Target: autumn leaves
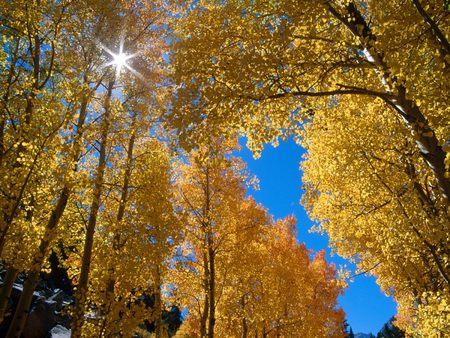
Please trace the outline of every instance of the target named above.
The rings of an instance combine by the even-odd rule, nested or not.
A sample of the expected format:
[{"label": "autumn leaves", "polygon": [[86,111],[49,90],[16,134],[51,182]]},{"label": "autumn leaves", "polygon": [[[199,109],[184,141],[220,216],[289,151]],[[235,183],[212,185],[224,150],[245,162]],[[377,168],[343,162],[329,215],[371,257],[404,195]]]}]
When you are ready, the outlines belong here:
[{"label": "autumn leaves", "polygon": [[188,307],[189,313],[181,329],[184,336],[219,337],[234,336],[251,337],[255,335],[297,337],[322,336],[341,337],[344,312],[336,309],[337,296],[342,292],[343,285],[336,279],[335,269],[326,263],[323,252],[318,254],[312,259],[304,245],[298,245],[295,236],[296,219],[292,217],[277,221],[273,220],[262,206],[257,204],[251,197],[245,197],[245,182],[248,177],[240,160],[232,157],[224,151],[220,142],[210,145],[215,156],[206,148],[191,153],[186,164],[181,167],[182,178],[176,186],[187,218],[184,228],[183,256],[176,260],[175,269],[169,272],[169,280],[175,284],[174,297],[181,299],[183,305]]},{"label": "autumn leaves", "polygon": [[[19,273],[27,275],[24,288],[7,336],[19,336],[27,317],[35,286],[51,252],[57,254],[77,289],[72,322],[73,336],[130,336],[145,319],[155,321],[158,338],[166,334],[160,318],[166,302],[189,308],[182,334],[202,336],[341,336],[342,313],[334,308],[341,286],[320,253],[312,260],[304,247],[296,243],[293,219],[273,221],[263,208],[245,195],[246,174],[242,163],[231,157],[235,133],[248,135],[249,145],[257,154],[265,143],[292,136],[309,151],[303,166],[305,195],[302,201],[339,254],[356,260],[361,269],[373,271],[385,291],[393,295],[399,304],[398,324],[415,336],[449,335],[449,180],[448,13],[440,1],[241,1],[181,3],[126,1],[38,1],[5,1],[1,9],[2,48],[0,53],[1,107],[0,136],[0,250],[5,273],[0,294],[0,313],[3,320],[14,281]],[[113,60],[100,46],[137,54],[127,61],[134,73],[119,72],[106,65]],[[139,299],[147,294],[155,297],[154,307],[148,310]]]},{"label": "autumn leaves", "polygon": [[[450,133],[449,124],[448,11],[440,1],[288,1],[227,1],[221,4],[201,0],[197,9],[185,16],[178,27],[173,59],[175,70],[174,81],[179,84],[177,98],[171,119],[181,132],[181,137],[202,139],[208,131],[245,134],[252,149],[258,153],[264,143],[292,136],[308,150],[308,156],[303,164],[305,193],[303,202],[321,229],[330,234],[331,244],[343,256],[355,259],[362,271],[371,270],[385,290],[395,297],[399,305],[398,323],[413,336],[445,336],[450,334],[449,319],[449,219],[448,212],[450,191],[448,142]],[[201,106],[191,102],[194,93]]]},{"label": "autumn leaves", "polygon": [[[114,70],[104,66],[109,61],[95,41],[101,40],[108,45],[118,44],[123,25],[128,27],[127,43],[149,43],[153,38],[155,47],[161,43],[149,22],[156,14],[141,8],[116,5],[108,6],[104,3],[82,3],[39,1],[31,3],[6,3],[2,11],[2,26],[5,31],[2,60],[2,106],[1,153],[3,178],[2,183],[2,264],[7,271],[1,294],[2,320],[17,273],[26,273],[26,278],[19,302],[14,310],[7,336],[19,337],[28,315],[34,291],[49,254],[55,252],[77,286],[75,308],[72,314],[72,332],[74,336],[89,335],[89,323],[84,330],[85,314],[94,304],[107,309],[97,316],[101,323],[95,326],[110,334],[118,329],[109,323],[117,321],[117,306],[109,306],[114,300],[114,294],[100,301],[92,296],[121,280],[108,268],[104,284],[99,282],[96,273],[109,256],[113,262],[119,250],[127,250],[123,237],[116,240],[114,224],[121,225],[127,214],[130,185],[136,154],[140,156],[140,164],[149,160],[161,175],[148,180],[151,184],[167,182],[166,157],[167,149],[155,140],[148,140],[149,120],[154,120],[160,109],[154,88],[159,80],[153,66],[158,62],[153,50],[139,54],[139,66],[143,68],[151,61],[152,67],[147,67],[148,84],[114,75]],[[110,200],[121,199],[116,218],[104,219]],[[131,323],[120,323],[131,332],[144,320],[140,316]],[[145,283],[140,284],[148,292],[151,272],[147,271]],[[122,291],[128,295],[130,288],[123,287]],[[125,20],[132,20],[133,15],[136,20],[131,25]],[[106,224],[114,225],[108,233]],[[114,269],[121,270],[118,262]],[[122,305],[131,301],[125,298]],[[143,317],[149,314],[142,310]],[[114,244],[120,242],[118,250]],[[96,261],[103,256],[103,262]]]},{"label": "autumn leaves", "polygon": [[[71,317],[72,336],[133,336],[146,321],[154,324],[156,337],[167,337],[167,329],[163,324],[163,311],[168,306],[188,307],[188,316],[181,332],[200,337],[264,335],[307,336],[312,332],[338,337],[342,335],[343,312],[336,309],[336,298],[343,288],[336,280],[334,268],[326,263],[322,253],[311,259],[306,247],[296,243],[293,218],[274,222],[261,205],[245,195],[245,165],[230,155],[234,143],[213,131],[188,154],[178,148],[176,133],[162,116],[174,106],[172,71],[164,59],[175,24],[166,3],[90,1],[39,1],[5,2],[0,14],[3,35],[0,59],[2,111],[0,128],[1,192],[1,258],[4,276],[0,294],[1,319],[10,322],[7,337],[19,337],[25,325],[36,287],[47,266],[48,255],[55,255],[73,283],[75,297],[74,306],[64,309]],[[128,49],[140,52],[126,62],[136,72],[115,72],[102,45],[112,50]],[[18,274],[25,278],[19,301],[11,310],[9,298]],[[155,300],[150,308],[142,300],[149,297]]]}]

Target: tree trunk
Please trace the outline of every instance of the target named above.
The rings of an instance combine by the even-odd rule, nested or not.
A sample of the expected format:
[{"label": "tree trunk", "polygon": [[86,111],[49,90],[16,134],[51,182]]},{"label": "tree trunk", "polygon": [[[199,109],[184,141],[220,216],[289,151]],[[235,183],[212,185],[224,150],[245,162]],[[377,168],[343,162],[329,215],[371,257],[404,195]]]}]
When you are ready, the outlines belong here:
[{"label": "tree trunk", "polygon": [[[208,249],[209,263],[209,307],[208,334],[208,338],[214,338],[215,314],[215,254],[211,244],[210,244]],[[209,241],[210,242],[212,241],[211,237]]]},{"label": "tree trunk", "polygon": [[6,121],[7,119],[6,114],[7,113],[3,112],[2,113],[0,124],[0,166],[2,166],[4,153],[5,152],[4,137],[6,125]]},{"label": "tree trunk", "polygon": [[18,195],[14,199],[9,211],[6,213],[2,219],[2,227],[0,237],[0,257],[2,256],[6,238],[9,228],[12,224],[20,209],[21,204],[23,196],[26,190],[28,184],[35,169],[39,155],[41,153],[37,153],[34,157],[32,165],[28,168],[28,172],[19,190]]},{"label": "tree trunk", "polygon": [[[34,109],[34,101],[36,97],[36,92],[39,87],[39,73],[40,61],[39,57],[40,49],[40,39],[35,35],[35,54],[33,58],[34,65],[33,70],[33,86],[30,94],[26,99],[25,114],[24,112],[25,119],[20,126],[19,133],[16,141],[20,141],[17,147],[17,155],[11,167],[22,167],[22,164],[18,160],[20,154],[24,152],[25,148],[22,143],[22,140],[28,141],[29,136],[28,135]],[[24,193],[34,168],[34,162],[33,165],[29,170],[23,183],[19,190],[19,194],[13,198],[12,203],[1,219],[0,248],[0,257],[1,257],[7,233],[12,223],[18,212],[22,199]],[[6,122],[6,115],[5,120]]]},{"label": "tree trunk", "polygon": [[[40,271],[45,260],[46,255],[51,243],[57,227],[66,207],[69,198],[71,193],[70,182],[66,181],[57,203],[51,214],[50,218],[46,225],[45,231],[37,252],[35,253],[32,267],[23,288],[16,311],[8,331],[8,337],[20,337],[27,318],[33,294],[39,278]],[[85,121],[88,101],[88,97],[85,97],[82,102],[79,116],[77,124],[77,131],[74,140],[74,151],[71,159],[76,163],[80,154],[82,130]],[[77,171],[76,164],[71,170]]]},{"label": "tree trunk", "polygon": [[205,210],[203,227],[205,239],[205,253],[206,257],[205,262],[205,276],[207,279],[207,289],[206,291],[209,302],[208,317],[208,338],[214,338],[215,312],[215,268],[212,232],[212,224],[210,214],[211,195],[210,190],[210,171],[207,165],[205,175],[206,180],[205,193]]},{"label": "tree trunk", "polygon": [[5,131],[8,112],[8,106],[7,102],[9,101],[10,90],[12,83],[13,78],[15,71],[16,64],[18,57],[17,57],[20,44],[20,41],[17,37],[15,41],[16,42],[15,47],[12,53],[11,57],[11,61],[7,79],[5,83],[6,90],[2,98],[2,113],[0,125],[0,166],[2,165],[5,152],[5,148],[4,141]]},{"label": "tree trunk", "polygon": [[155,281],[156,286],[155,289],[155,308],[156,312],[155,325],[155,338],[162,338],[163,331],[162,312],[161,288],[161,279],[159,267],[157,267],[157,271]]},{"label": "tree trunk", "polygon": [[[137,114],[134,114],[132,118],[132,133],[128,144],[127,153],[126,166],[119,205],[116,221],[118,225],[123,219],[125,213],[128,196],[129,185],[132,172],[133,160],[134,160],[133,155],[134,147],[136,136],[136,122]],[[106,321],[109,313],[111,309],[111,305],[114,301],[115,287],[116,279],[114,266],[112,266],[109,271],[110,275],[107,284],[106,294],[104,328],[106,328],[108,323]],[[119,255],[124,244],[122,242],[120,229],[116,229],[113,240],[113,245],[114,255]]]},{"label": "tree trunk", "polygon": [[429,125],[428,120],[424,117],[419,108],[414,102],[406,98],[406,91],[404,87],[400,86],[398,88],[399,93],[395,103],[398,109],[397,110],[403,118],[415,139],[416,144],[422,157],[433,172],[436,180],[437,185],[448,207],[450,204],[450,181],[446,176],[445,161],[446,155],[442,148],[439,144],[436,135]]},{"label": "tree trunk", "polygon": [[[450,55],[450,44],[445,35],[441,30],[438,25],[436,21],[426,12],[419,0],[412,0],[414,6],[418,12],[421,16],[426,25],[430,27],[433,34],[431,34],[433,38],[437,43],[440,47],[440,52],[443,60],[448,67],[448,63],[446,60],[446,56]],[[444,4],[445,7],[445,1]],[[447,4],[448,7],[448,1]]]},{"label": "tree trunk", "polygon": [[[245,293],[241,298],[240,300],[240,304],[243,312],[242,323],[242,333],[241,338],[247,338],[248,330],[247,323],[245,315],[245,295],[246,297]],[[239,282],[242,284],[242,280],[240,278]]]},{"label": "tree trunk", "polygon": [[33,295],[39,276],[40,271],[34,271],[29,273],[26,281],[15,313],[6,336],[6,338],[20,338],[27,318]]},{"label": "tree trunk", "polygon": [[114,82],[114,78],[108,84],[103,123],[100,144],[99,160],[96,173],[94,184],[92,201],[86,230],[84,247],[81,265],[80,275],[75,300],[75,306],[72,321],[72,337],[81,337],[81,330],[84,323],[84,315],[87,299],[88,283],[92,253],[95,229],[97,221],[98,212],[100,207],[102,189],[104,177],[104,173],[106,166],[106,155],[108,136],[110,124],[110,104]]},{"label": "tree trunk", "polygon": [[247,338],[248,330],[246,319],[244,316],[242,319],[242,333],[241,338]]},{"label": "tree trunk", "polygon": [[209,307],[209,292],[208,294],[209,286],[209,273],[208,262],[206,253],[203,254],[204,276],[204,288],[205,300],[203,306],[203,312],[201,316],[200,329],[200,336],[201,338],[205,338],[206,336],[207,321],[208,317]]},{"label": "tree trunk", "polygon": [[7,308],[14,282],[15,281],[18,274],[18,270],[12,267],[11,267],[7,270],[2,287],[0,291],[0,323],[3,321]]},{"label": "tree trunk", "polygon": [[70,192],[69,187],[64,187],[59,199],[56,207],[53,211],[49,221],[48,221],[44,237],[41,242],[37,253],[36,253],[32,268],[28,275],[13,318],[8,331],[7,338],[20,337],[22,331],[26,321],[31,303],[34,290],[37,284],[42,266],[45,260],[46,254],[54,235],[54,230],[57,226],[65,209]]}]

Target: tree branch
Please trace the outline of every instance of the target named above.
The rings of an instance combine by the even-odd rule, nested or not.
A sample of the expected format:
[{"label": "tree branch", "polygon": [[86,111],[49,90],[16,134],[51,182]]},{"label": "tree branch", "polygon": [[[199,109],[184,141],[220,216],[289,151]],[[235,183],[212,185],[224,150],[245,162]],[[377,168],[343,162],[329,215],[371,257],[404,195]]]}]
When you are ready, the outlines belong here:
[{"label": "tree branch", "polygon": [[443,51],[446,55],[450,55],[450,44],[449,42],[438,26],[436,22],[432,19],[424,9],[419,0],[411,0],[417,10],[422,17],[425,22],[425,23],[429,25],[433,33],[433,35],[441,46]]}]

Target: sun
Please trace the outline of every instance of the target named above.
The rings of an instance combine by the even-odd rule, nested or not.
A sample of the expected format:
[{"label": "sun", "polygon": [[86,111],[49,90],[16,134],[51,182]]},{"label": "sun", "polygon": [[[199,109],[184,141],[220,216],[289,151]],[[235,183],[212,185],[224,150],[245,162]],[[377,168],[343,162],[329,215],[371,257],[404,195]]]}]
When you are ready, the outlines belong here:
[{"label": "sun", "polygon": [[127,61],[128,60],[133,57],[131,56],[133,55],[128,55],[126,54],[121,51],[117,54],[111,53],[112,58],[113,56],[113,62],[112,60],[111,64],[116,66],[116,70],[119,74],[120,73],[123,67],[129,68],[129,64],[128,66]]},{"label": "sun", "polygon": [[116,66],[120,68],[125,66],[126,64],[127,58],[128,60],[128,55],[124,53],[120,53],[116,55],[113,55],[113,62]]},{"label": "sun", "polygon": [[116,70],[116,76],[120,75],[121,71],[125,68],[131,72],[132,73],[139,76],[140,74],[137,73],[128,63],[129,60],[135,57],[138,53],[132,54],[128,54],[123,51],[123,41],[120,41],[119,50],[118,54],[112,51],[101,43],[99,43],[100,47],[108,53],[112,58],[112,60],[104,65],[104,67],[110,66],[114,66]]}]

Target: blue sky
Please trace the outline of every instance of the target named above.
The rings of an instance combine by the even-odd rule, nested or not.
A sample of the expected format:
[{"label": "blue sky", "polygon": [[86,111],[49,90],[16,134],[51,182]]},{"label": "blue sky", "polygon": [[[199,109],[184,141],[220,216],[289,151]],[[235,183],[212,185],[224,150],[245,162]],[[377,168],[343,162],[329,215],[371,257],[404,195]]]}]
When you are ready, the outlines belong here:
[{"label": "blue sky", "polygon": [[[253,195],[257,201],[263,204],[275,218],[280,218],[294,214],[297,218],[298,240],[305,243],[308,249],[316,251],[326,249],[328,261],[336,264],[336,266],[346,264],[350,266],[348,262],[336,255],[332,257],[328,245],[328,238],[324,235],[307,231],[313,224],[308,218],[303,208],[299,203],[302,194],[301,185],[301,172],[298,167],[305,151],[292,140],[285,142],[281,142],[277,148],[267,145],[261,156],[258,160],[253,159],[251,152],[244,146],[237,154],[245,160],[251,172],[260,179],[260,190],[248,192]],[[339,297],[339,304],[346,313],[347,320],[354,332],[377,333],[381,328],[396,312],[395,304],[392,298],[384,296],[375,282],[375,278],[362,275],[357,277],[350,283],[343,296]],[[246,142],[242,138],[241,145]]]}]

